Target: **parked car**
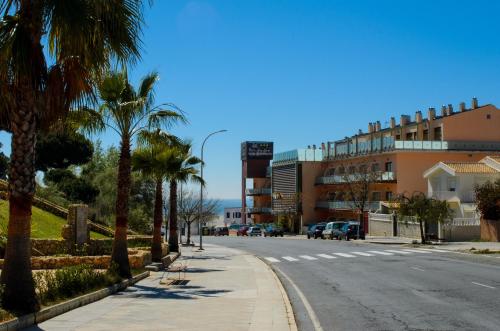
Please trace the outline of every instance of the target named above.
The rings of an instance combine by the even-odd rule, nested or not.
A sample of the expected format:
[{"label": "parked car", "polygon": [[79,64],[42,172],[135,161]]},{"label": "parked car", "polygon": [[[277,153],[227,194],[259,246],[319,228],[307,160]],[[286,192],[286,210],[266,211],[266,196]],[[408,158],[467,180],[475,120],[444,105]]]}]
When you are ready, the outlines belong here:
[{"label": "parked car", "polygon": [[[348,240],[353,239],[360,239],[364,240],[365,238],[365,234],[363,230],[359,228],[359,223],[348,223],[343,225],[341,229],[342,233],[341,237],[338,238],[341,239]],[[358,233],[359,231],[359,235],[358,237]]]},{"label": "parked car", "polygon": [[228,236],[229,234],[229,229],[226,227],[216,227],[214,235],[217,236]]},{"label": "parked car", "polygon": [[262,235],[262,231],[260,226],[251,226],[247,232],[247,235],[250,236],[260,236]]},{"label": "parked car", "polygon": [[280,236],[283,237],[284,233],[283,229],[273,224],[269,224],[264,230],[264,237],[270,236],[271,237],[276,237]]},{"label": "parked car", "polygon": [[324,229],[325,229],[326,225],[325,223],[319,223],[310,227],[310,228],[307,232],[307,238],[310,239],[311,237],[315,239],[320,238]]},{"label": "parked car", "polygon": [[332,239],[337,238],[340,233],[340,230],[343,225],[347,223],[346,221],[334,221],[328,223],[322,233],[322,239]]},{"label": "parked car", "polygon": [[248,236],[248,232],[249,228],[248,226],[241,226],[237,231],[237,236]]}]

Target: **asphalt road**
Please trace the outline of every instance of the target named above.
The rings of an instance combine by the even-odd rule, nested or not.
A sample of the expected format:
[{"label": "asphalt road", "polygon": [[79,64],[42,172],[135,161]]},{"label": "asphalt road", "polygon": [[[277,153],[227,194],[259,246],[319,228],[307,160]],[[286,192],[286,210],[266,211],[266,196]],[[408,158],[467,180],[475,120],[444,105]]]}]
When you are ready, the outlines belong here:
[{"label": "asphalt road", "polygon": [[241,249],[260,257],[272,266],[282,280],[292,302],[299,330],[500,330],[500,259],[472,256],[449,252],[416,250],[404,251],[410,247],[381,245],[331,240],[313,240],[288,238],[206,237],[205,242]]}]

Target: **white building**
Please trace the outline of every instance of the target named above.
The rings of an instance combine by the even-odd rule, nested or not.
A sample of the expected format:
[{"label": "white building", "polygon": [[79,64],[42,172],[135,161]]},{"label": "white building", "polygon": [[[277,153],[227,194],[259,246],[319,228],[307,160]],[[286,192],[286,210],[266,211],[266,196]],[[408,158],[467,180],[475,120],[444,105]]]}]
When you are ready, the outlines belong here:
[{"label": "white building", "polygon": [[[228,226],[232,224],[241,224],[242,222],[242,211],[241,213],[242,208],[240,207],[235,207],[231,208],[224,208],[224,222],[225,226]],[[251,215],[247,214],[247,220],[250,220],[250,216]]]},{"label": "white building", "polygon": [[459,218],[473,218],[477,216],[474,189],[476,185],[480,185],[488,181],[494,181],[500,178],[500,156],[488,156],[478,162],[440,162],[424,172],[424,176],[428,181],[428,196],[440,200],[447,200],[455,213],[454,217]]}]

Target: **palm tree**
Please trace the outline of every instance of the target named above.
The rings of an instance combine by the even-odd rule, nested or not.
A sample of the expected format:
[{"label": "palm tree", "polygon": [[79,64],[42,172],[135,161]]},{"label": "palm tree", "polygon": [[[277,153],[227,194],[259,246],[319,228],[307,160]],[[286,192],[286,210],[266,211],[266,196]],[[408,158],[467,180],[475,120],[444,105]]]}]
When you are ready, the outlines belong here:
[{"label": "palm tree", "polygon": [[99,97],[102,101],[99,111],[93,111],[88,109],[71,112],[75,120],[83,124],[87,129],[97,131],[109,128],[115,132],[120,138],[120,151],[118,171],[116,209],[115,232],[111,260],[118,265],[119,274],[123,277],[131,277],[128,255],[127,236],[129,201],[131,182],[131,141],[139,133],[145,130],[168,127],[173,123],[179,121],[184,123],[188,122],[181,111],[171,104],[162,104],[154,107],[154,90],[158,77],[158,73],[152,73],[143,77],[137,90],[128,82],[127,73],[123,72],[109,72],[98,86]]},{"label": "palm tree", "polygon": [[172,136],[167,133],[158,130],[153,132],[147,131],[140,132],[138,140],[140,147],[135,150],[132,156],[132,169],[140,172],[145,176],[153,179],[156,183],[155,192],[155,197],[153,221],[153,237],[151,249],[152,260],[156,262],[161,261],[162,255],[162,246],[163,239],[161,235],[161,227],[163,220],[163,188],[162,184],[169,172],[169,166],[176,152],[172,145],[176,143],[177,138]]},{"label": "palm tree", "polygon": [[35,155],[36,133],[48,129],[55,123],[64,119],[71,106],[86,103],[93,100],[93,90],[103,68],[107,67],[111,59],[124,63],[139,58],[139,39],[142,23],[142,0],[111,0],[107,1],[79,0],[64,1],[0,0],[0,123],[0,128],[12,133],[12,150],[9,174],[9,199],[10,203],[7,245],[1,279],[5,286],[2,300],[4,308],[24,312],[34,311],[38,308],[31,270],[31,248],[30,237],[32,200],[35,192]]},{"label": "palm tree", "polygon": [[173,146],[175,152],[169,163],[167,179],[170,181],[169,196],[169,240],[168,238],[169,250],[172,252],[178,252],[177,216],[177,186],[179,182],[184,183],[190,181],[199,183],[204,185],[204,182],[202,178],[198,176],[199,171],[195,167],[203,162],[197,157],[191,155],[191,148],[192,146],[190,142],[184,142]]}]

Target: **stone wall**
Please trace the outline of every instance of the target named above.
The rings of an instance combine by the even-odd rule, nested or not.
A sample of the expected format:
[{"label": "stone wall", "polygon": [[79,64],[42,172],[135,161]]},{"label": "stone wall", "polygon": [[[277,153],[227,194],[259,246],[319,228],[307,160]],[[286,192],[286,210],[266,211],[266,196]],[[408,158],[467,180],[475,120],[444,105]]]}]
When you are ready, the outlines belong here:
[{"label": "stone wall", "polygon": [[415,222],[404,222],[398,221],[397,228],[399,237],[411,238],[420,239],[421,237],[419,224]]},{"label": "stone wall", "polygon": [[[55,256],[31,257],[32,270],[51,269],[55,269],[82,264],[87,264],[99,269],[105,269],[109,268],[111,258],[108,254],[103,256]],[[129,261],[131,268],[138,269],[143,267],[151,263],[151,254],[149,251],[139,250],[129,250]],[[3,267],[4,260],[0,258],[0,268]]]}]

